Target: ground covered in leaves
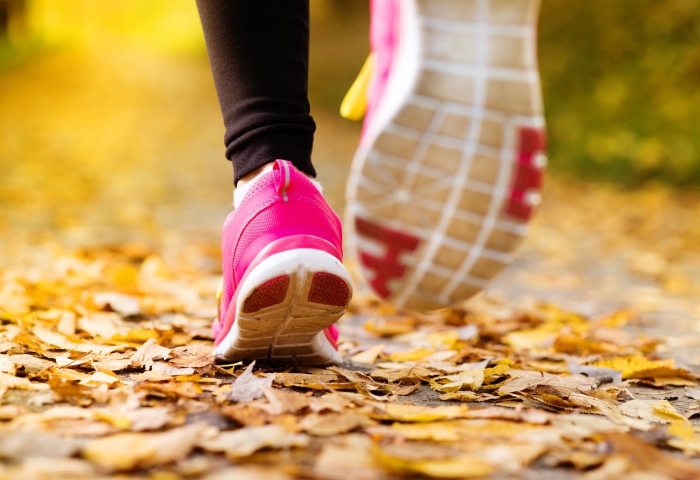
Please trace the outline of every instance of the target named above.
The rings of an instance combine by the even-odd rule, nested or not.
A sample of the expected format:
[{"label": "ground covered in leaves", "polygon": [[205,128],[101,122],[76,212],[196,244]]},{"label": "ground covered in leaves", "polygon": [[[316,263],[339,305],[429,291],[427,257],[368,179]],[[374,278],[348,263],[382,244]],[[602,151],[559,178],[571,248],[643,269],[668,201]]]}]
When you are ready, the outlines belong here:
[{"label": "ground covered in leaves", "polygon": [[[0,117],[0,202],[0,478],[268,478],[509,478],[679,480],[700,478],[700,429],[694,417],[700,412],[700,333],[700,242],[698,194],[653,188],[631,194],[597,186],[549,182],[542,211],[517,260],[488,293],[456,309],[425,315],[394,311],[359,288],[350,313],[340,321],[342,365],[328,369],[211,364],[211,323],[216,311],[214,296],[221,268],[216,233],[230,206],[229,169],[221,160],[219,113],[206,63],[150,57],[128,50],[106,62],[92,54],[49,54],[0,76],[0,99],[7,114]],[[342,188],[358,130],[320,115],[316,155],[328,198],[342,210]]]},{"label": "ground covered in leaves", "polygon": [[693,368],[655,354],[661,340],[624,330],[636,320],[632,309],[619,310],[588,318],[547,303],[515,307],[486,296],[462,307],[431,314],[400,313],[360,292],[341,327],[342,366],[324,368],[269,368],[259,365],[212,365],[210,322],[215,313],[216,252],[196,247],[169,262],[144,244],[126,244],[115,247],[91,247],[56,256],[41,265],[5,267],[0,278],[0,393],[0,454],[4,459],[1,473],[8,478],[92,478],[126,473],[143,478],[381,478],[420,475],[438,478],[498,477],[509,478],[541,474],[549,468],[581,473],[582,478],[694,479],[700,477],[700,467],[682,458],[700,455],[700,439],[691,418],[700,412],[698,378]]}]

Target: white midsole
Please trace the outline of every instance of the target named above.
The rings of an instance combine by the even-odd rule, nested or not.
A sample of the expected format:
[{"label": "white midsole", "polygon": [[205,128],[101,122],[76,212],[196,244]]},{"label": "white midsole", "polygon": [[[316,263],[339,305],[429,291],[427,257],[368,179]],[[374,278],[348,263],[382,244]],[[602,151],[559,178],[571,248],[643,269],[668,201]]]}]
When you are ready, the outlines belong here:
[{"label": "white midsole", "polygon": [[[352,280],[347,270],[338,259],[326,252],[320,250],[307,248],[298,248],[274,254],[264,260],[253,269],[239,288],[240,290],[237,297],[235,308],[237,318],[241,315],[243,304],[250,294],[261,285],[270,280],[285,275],[291,275],[301,272],[326,272],[341,278],[352,288]],[[239,335],[238,323],[235,322],[226,336],[216,348],[214,352],[216,356],[226,357],[227,351],[231,349]],[[325,335],[323,340],[327,342]]]}]

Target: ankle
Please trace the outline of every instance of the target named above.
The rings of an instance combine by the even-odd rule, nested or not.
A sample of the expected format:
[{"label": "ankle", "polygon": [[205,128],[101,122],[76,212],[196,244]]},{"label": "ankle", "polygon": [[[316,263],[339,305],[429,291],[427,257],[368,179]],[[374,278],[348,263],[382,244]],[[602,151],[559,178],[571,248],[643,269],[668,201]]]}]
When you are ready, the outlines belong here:
[{"label": "ankle", "polygon": [[[272,171],[274,162],[271,162],[240,178],[233,193],[233,203],[234,209],[237,209],[254,181],[264,174]],[[294,167],[295,170],[307,177],[318,190],[323,193],[322,185],[312,176]]]},{"label": "ankle", "polygon": [[[244,176],[239,179],[235,188],[239,188],[250,182],[255,179],[262,174],[271,171],[274,164],[274,162],[271,162],[264,165]],[[305,172],[302,171],[295,167],[293,168],[303,174],[312,181],[315,180],[314,177]]]}]

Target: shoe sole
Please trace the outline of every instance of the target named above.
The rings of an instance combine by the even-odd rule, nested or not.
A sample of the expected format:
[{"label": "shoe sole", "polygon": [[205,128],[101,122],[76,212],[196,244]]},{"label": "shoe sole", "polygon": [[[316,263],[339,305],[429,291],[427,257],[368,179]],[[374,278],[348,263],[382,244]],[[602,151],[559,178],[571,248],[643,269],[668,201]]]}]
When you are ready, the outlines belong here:
[{"label": "shoe sole", "polygon": [[341,363],[342,359],[324,330],[338,320],[345,312],[352,296],[353,289],[350,275],[340,261],[324,251],[305,248],[298,248],[274,254],[262,261],[245,279],[240,287],[236,302],[236,320],[228,333],[215,349],[215,359],[218,363],[255,360],[268,365],[325,365]]},{"label": "shoe sole", "polygon": [[349,251],[357,256],[362,273],[377,293],[400,308],[431,310],[451,306],[480,292],[512,259],[512,253],[527,232],[527,225],[538,200],[544,166],[544,123],[536,55],[536,26],[539,0],[479,0],[471,3],[460,0],[400,0],[402,37],[382,99],[364,135],[353,162],[347,190],[346,227],[349,231]]}]

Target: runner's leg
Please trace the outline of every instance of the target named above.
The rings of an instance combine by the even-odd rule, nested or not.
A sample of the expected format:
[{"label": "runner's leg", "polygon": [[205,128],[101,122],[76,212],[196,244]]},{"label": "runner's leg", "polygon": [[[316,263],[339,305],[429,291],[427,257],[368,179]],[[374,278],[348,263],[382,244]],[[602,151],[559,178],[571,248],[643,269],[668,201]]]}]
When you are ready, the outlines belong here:
[{"label": "runner's leg", "polygon": [[290,160],[296,168],[311,176],[316,174],[311,159],[315,123],[311,116],[307,92],[308,87],[309,39],[309,0],[268,0],[264,1],[232,0],[197,0],[209,57],[226,129],[225,140],[227,158],[233,162],[235,182],[279,158]]}]

